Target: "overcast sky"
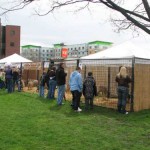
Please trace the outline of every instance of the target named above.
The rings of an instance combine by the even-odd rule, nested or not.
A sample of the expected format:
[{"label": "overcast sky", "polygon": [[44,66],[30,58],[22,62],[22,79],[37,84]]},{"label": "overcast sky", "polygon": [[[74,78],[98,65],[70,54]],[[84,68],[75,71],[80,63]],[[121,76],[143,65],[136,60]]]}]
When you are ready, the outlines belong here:
[{"label": "overcast sky", "polygon": [[[90,11],[86,9],[83,11],[77,12],[75,13],[71,7],[67,8],[60,9],[56,11],[52,14],[42,17],[37,16],[33,14],[33,9],[35,8],[35,4],[21,10],[9,13],[1,18],[2,25],[16,25],[21,26],[21,45],[34,44],[44,46],[51,46],[56,43],[60,43],[63,42],[68,45],[84,43],[97,40],[104,41],[112,42],[115,44],[117,44],[133,39],[133,35],[131,31],[124,31],[120,33],[115,33],[113,27],[108,20],[110,11],[103,6],[91,5],[90,7]],[[148,44],[147,35],[141,32],[140,36],[141,38],[138,42],[144,39]],[[46,8],[46,6],[40,7],[41,9]]]}]

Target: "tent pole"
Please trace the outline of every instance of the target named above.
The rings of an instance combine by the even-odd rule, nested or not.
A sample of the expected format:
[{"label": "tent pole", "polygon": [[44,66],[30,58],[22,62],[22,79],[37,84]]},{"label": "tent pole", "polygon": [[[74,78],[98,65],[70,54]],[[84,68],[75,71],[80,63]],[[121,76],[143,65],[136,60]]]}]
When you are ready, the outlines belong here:
[{"label": "tent pole", "polygon": [[131,89],[131,100],[130,111],[133,112],[134,110],[134,69],[135,61],[135,57],[133,57],[132,60],[132,75],[131,80],[132,78]]},{"label": "tent pole", "polygon": [[19,93],[22,89],[21,83],[22,77],[22,63],[21,61],[19,74],[20,78],[19,76],[19,80],[18,83],[19,81],[18,89]]},{"label": "tent pole", "polygon": [[107,89],[108,87],[107,98],[110,98],[110,67],[108,67],[108,85]]}]

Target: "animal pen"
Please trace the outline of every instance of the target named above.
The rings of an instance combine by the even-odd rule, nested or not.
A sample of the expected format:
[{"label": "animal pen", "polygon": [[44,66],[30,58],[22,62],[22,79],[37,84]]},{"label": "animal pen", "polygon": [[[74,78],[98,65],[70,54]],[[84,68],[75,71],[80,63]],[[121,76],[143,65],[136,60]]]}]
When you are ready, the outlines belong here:
[{"label": "animal pen", "polygon": [[[62,61],[65,63],[65,71],[67,72],[66,83],[66,99],[71,101],[72,98],[71,93],[69,90],[69,86],[68,86],[70,74],[76,69],[76,66],[81,66],[82,68],[82,72],[81,72],[83,79],[84,80],[87,75],[89,71],[93,72],[94,79],[95,77],[98,94],[99,95],[94,98],[94,104],[99,106],[116,109],[117,107],[117,84],[115,80],[116,76],[116,75],[119,71],[119,67],[122,66],[126,66],[128,71],[129,76],[132,78],[132,82],[129,86],[129,97],[127,103],[127,110],[130,111],[139,111],[145,109],[150,109],[150,74],[150,60],[148,59],[144,59],[133,57],[134,58],[130,58],[108,59],[93,59],[65,60]],[[39,80],[39,78],[41,74],[43,69],[47,69],[52,65],[53,65],[57,68],[60,61],[54,61],[53,64],[49,62],[42,62],[38,64],[36,68],[30,67],[24,67],[23,76],[23,80],[27,80],[30,78]],[[84,103],[84,98],[82,95],[81,101]]]}]

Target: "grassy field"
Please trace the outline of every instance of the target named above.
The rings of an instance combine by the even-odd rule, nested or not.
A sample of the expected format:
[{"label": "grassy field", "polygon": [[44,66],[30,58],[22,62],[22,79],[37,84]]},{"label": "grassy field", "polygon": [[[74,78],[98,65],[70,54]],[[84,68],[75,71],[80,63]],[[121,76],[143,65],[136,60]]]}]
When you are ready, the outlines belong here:
[{"label": "grassy field", "polygon": [[[147,110],[136,113],[131,113],[128,115],[123,115],[119,114],[114,110],[104,108],[100,107],[95,107],[95,109],[88,112],[77,113],[70,109],[70,102],[65,102],[65,105],[61,106],[57,106],[55,100],[50,101],[45,99],[39,98],[38,95],[20,92],[16,92],[12,94],[8,94],[4,91],[0,91],[0,150],[150,150],[150,110]],[[82,107],[84,106],[82,103]]]}]

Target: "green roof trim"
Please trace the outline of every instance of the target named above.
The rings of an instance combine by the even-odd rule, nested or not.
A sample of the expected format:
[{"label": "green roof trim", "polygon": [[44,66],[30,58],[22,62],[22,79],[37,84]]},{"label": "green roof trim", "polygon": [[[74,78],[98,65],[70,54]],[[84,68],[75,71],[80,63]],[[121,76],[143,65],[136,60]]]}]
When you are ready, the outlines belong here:
[{"label": "green roof trim", "polygon": [[58,48],[62,47],[61,44],[54,44],[55,49],[56,48]]},{"label": "green roof trim", "polygon": [[41,48],[41,46],[31,45],[25,45],[20,47],[25,48],[29,48],[27,49],[34,48]]},{"label": "green roof trim", "polygon": [[88,43],[89,45],[93,44],[102,45],[112,45],[113,43],[112,42],[100,41],[93,41]]},{"label": "green roof trim", "polygon": [[64,43],[60,43],[58,44],[53,44],[55,48],[60,48],[67,45],[64,45]]}]

